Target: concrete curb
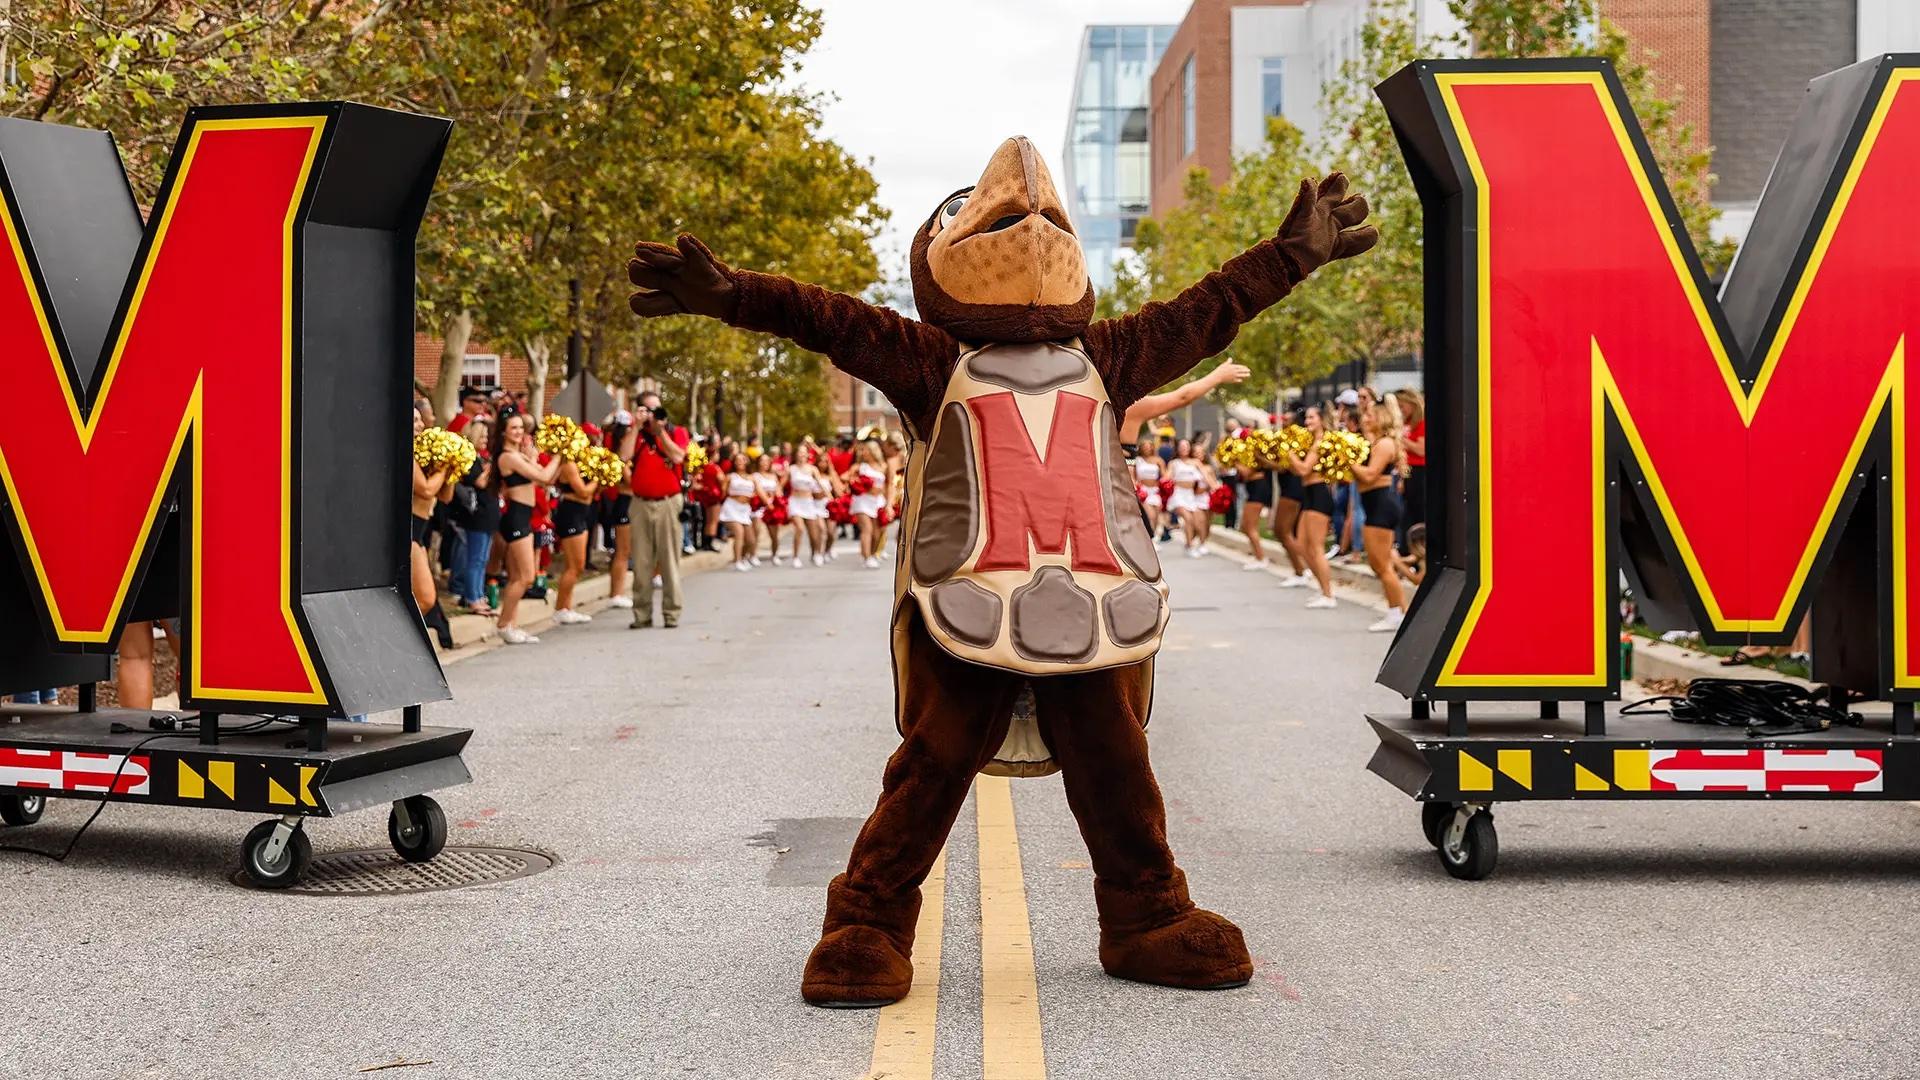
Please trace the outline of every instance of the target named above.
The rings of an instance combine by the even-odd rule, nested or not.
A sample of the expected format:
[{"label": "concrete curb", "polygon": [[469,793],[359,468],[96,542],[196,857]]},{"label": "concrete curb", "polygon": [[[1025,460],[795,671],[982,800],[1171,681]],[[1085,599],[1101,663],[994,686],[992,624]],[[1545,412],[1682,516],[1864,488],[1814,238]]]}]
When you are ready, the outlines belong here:
[{"label": "concrete curb", "polygon": [[[495,621],[490,617],[467,614],[449,614],[449,623],[455,647],[436,651],[443,665],[460,662],[498,647],[502,644]],[[575,588],[575,603],[578,610],[591,615],[609,607],[610,577],[603,571],[580,580]],[[519,626],[528,632],[536,635],[554,627],[553,608],[549,600],[522,600],[520,610]],[[721,552],[697,552],[680,558],[680,570],[683,576],[705,572],[727,565],[728,558]]]}]

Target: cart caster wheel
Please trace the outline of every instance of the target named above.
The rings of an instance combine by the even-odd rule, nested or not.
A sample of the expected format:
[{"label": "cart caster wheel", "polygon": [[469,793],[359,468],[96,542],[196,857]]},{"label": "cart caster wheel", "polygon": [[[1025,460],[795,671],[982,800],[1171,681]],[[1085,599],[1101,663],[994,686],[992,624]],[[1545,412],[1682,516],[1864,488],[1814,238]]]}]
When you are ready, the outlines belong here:
[{"label": "cart caster wheel", "polygon": [[250,884],[260,889],[285,889],[298,884],[304,876],[312,859],[312,845],[303,828],[295,828],[286,843],[275,857],[269,857],[266,848],[280,822],[271,819],[255,826],[243,840],[242,859],[244,872]]},{"label": "cart caster wheel", "polygon": [[1458,808],[1458,804],[1447,802],[1427,802],[1421,804],[1420,814],[1422,832],[1430,845],[1437,849],[1441,846],[1444,829]]},{"label": "cart caster wheel", "polygon": [[1450,876],[1463,880],[1480,880],[1489,876],[1495,867],[1498,851],[1497,837],[1491,814],[1485,808],[1461,807],[1446,821],[1437,846],[1441,863]]},{"label": "cart caster wheel", "polygon": [[[441,852],[447,840],[448,828],[446,816],[437,802],[428,796],[420,795],[405,799],[390,812],[388,826],[390,842],[396,853],[408,862],[423,862],[431,860]],[[399,811],[404,806],[409,823],[403,828]]]},{"label": "cart caster wheel", "polygon": [[43,815],[46,803],[45,795],[5,794],[0,796],[0,818],[6,825],[18,827],[31,825],[37,823]]}]

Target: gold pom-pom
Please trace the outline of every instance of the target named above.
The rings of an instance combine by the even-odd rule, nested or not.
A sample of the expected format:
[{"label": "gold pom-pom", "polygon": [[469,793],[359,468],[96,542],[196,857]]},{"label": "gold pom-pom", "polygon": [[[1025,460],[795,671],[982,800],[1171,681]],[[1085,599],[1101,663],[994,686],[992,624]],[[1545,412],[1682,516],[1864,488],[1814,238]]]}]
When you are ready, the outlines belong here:
[{"label": "gold pom-pom", "polygon": [[705,449],[701,444],[695,443],[687,446],[684,467],[686,472],[692,473],[704,468],[708,461]]},{"label": "gold pom-pom", "polygon": [[625,467],[617,453],[605,447],[590,447],[577,462],[577,467],[585,481],[602,485],[618,485],[625,477]]},{"label": "gold pom-pom", "polygon": [[1275,441],[1284,457],[1284,462],[1304,458],[1314,445],[1314,438],[1309,430],[1299,425],[1289,425],[1275,433]]},{"label": "gold pom-pom", "polygon": [[542,418],[535,436],[535,444],[539,450],[565,458],[578,464],[583,453],[591,447],[590,439],[573,419],[559,414],[548,414]]},{"label": "gold pom-pom", "polygon": [[1353,479],[1353,466],[1367,460],[1370,454],[1371,447],[1365,438],[1357,433],[1342,431],[1333,431],[1323,436],[1317,446],[1318,457],[1315,469],[1328,480],[1334,482],[1346,482]]},{"label": "gold pom-pom", "polygon": [[1274,430],[1255,430],[1247,433],[1245,438],[1249,445],[1255,466],[1263,470],[1286,467],[1287,461],[1279,432]]},{"label": "gold pom-pom", "polygon": [[472,467],[478,452],[466,438],[442,428],[427,428],[414,437],[413,450],[415,460],[426,473],[448,468],[455,476],[462,476]]},{"label": "gold pom-pom", "polygon": [[1229,436],[1221,441],[1215,451],[1215,458],[1224,467],[1246,470],[1252,468],[1255,460],[1252,445],[1244,438]]}]

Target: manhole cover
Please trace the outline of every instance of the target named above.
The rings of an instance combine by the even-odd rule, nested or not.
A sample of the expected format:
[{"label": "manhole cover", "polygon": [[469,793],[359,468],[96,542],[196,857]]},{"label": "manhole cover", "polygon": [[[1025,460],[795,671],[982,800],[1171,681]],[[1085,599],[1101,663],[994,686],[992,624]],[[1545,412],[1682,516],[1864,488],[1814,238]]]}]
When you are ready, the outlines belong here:
[{"label": "manhole cover", "polygon": [[[407,862],[387,849],[352,850],[315,855],[303,882],[285,891],[317,895],[393,895],[447,890],[500,882],[529,876],[551,868],[556,860],[550,855],[526,850],[477,847],[448,847],[428,863]],[[246,885],[243,875],[236,872],[235,883]]]}]

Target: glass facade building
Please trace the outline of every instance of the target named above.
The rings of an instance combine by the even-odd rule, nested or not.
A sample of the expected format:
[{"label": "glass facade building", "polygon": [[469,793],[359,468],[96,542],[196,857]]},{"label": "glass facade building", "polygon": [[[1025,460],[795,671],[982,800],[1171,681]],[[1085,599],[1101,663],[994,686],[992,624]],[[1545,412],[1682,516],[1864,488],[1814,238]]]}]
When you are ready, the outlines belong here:
[{"label": "glass facade building", "polygon": [[1132,241],[1138,220],[1147,215],[1150,201],[1149,80],[1176,28],[1171,25],[1090,25],[1083,34],[1063,164],[1063,190],[1074,225],[1081,236],[1095,290],[1105,291],[1112,284],[1114,262]]}]

